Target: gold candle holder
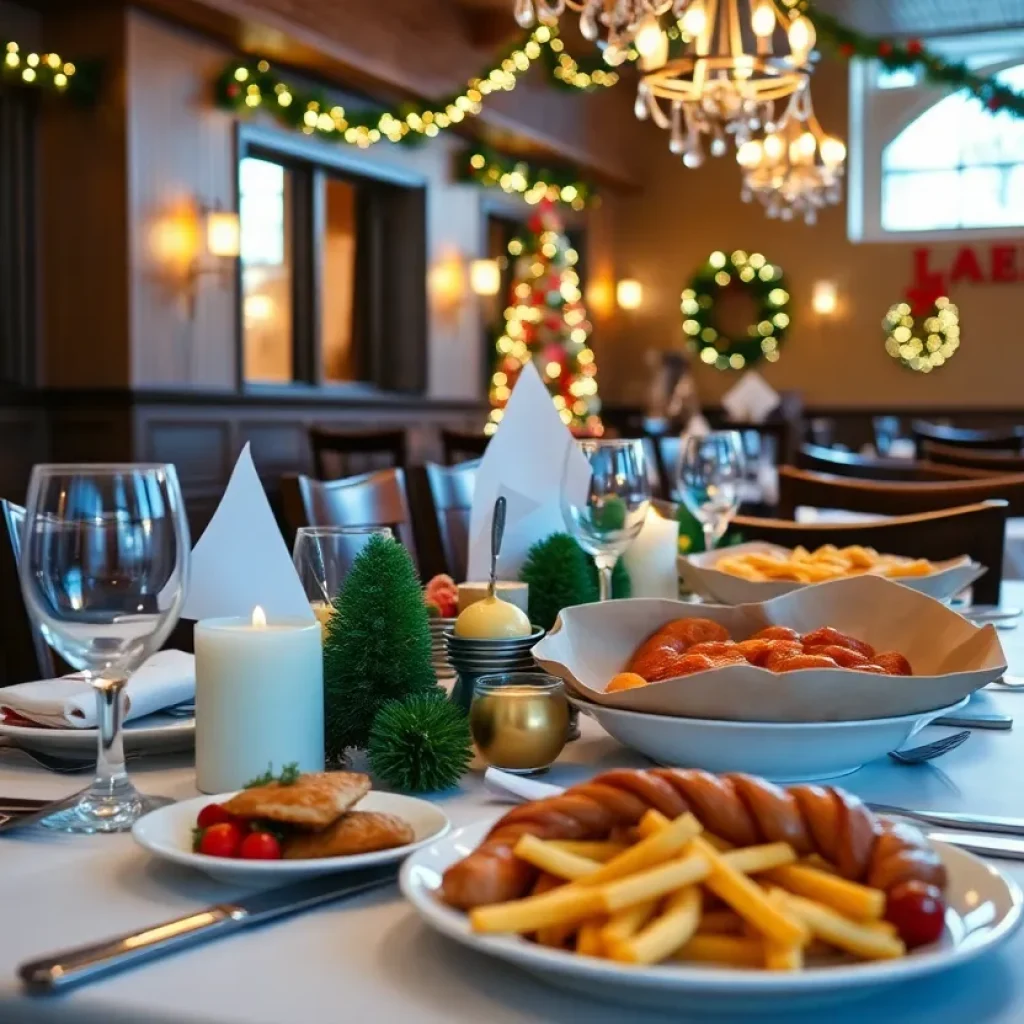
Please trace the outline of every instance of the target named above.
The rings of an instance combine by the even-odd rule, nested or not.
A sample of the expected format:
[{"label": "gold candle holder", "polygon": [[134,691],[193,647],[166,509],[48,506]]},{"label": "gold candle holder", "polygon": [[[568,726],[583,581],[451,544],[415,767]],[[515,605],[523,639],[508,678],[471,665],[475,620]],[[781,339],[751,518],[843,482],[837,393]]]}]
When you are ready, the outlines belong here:
[{"label": "gold candle holder", "polygon": [[569,726],[568,703],[560,680],[540,673],[507,673],[481,676],[476,682],[470,713],[471,732],[481,757],[492,765],[515,774],[530,774],[545,771],[558,756],[567,742]]}]

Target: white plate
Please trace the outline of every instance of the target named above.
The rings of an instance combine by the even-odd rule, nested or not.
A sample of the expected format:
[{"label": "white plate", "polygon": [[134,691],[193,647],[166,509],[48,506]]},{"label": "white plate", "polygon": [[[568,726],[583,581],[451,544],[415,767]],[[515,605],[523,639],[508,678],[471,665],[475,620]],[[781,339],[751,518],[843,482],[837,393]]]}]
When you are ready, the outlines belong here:
[{"label": "white plate", "polygon": [[571,702],[598,722],[616,740],[665,766],[701,768],[713,772],[741,772],[763,776],[775,782],[795,782],[826,779],[848,774],[900,747],[932,720],[964,706],[970,698],[925,713],[860,721],[808,723],[757,723],[666,716],[621,710],[584,701],[569,696]]},{"label": "white plate", "polygon": [[[154,714],[125,723],[123,733],[125,751],[149,754],[183,751],[193,749],[195,733],[195,719]],[[98,738],[96,729],[60,729],[9,725],[0,720],[0,737],[8,737],[17,746],[29,750],[59,755],[96,753]]]},{"label": "white plate", "polygon": [[[764,542],[749,542],[689,556],[678,556],[679,574],[690,589],[706,598],[729,605],[752,603],[769,600],[814,585],[791,581],[751,581],[714,568],[720,559],[748,553],[763,553],[785,557],[791,553],[791,549]],[[980,578],[988,570],[965,556],[936,563],[934,572],[921,577],[892,577],[893,581],[938,600],[948,600]]]},{"label": "white plate", "polygon": [[135,823],[131,832],[136,842],[159,858],[200,870],[217,880],[236,885],[265,886],[284,884],[322,875],[400,860],[426,843],[442,838],[450,829],[449,819],[437,806],[424,800],[392,793],[372,791],[355,805],[354,809],[394,814],[407,822],[413,829],[415,838],[412,843],[399,847],[357,855],[303,860],[262,861],[212,857],[192,852],[192,833],[199,811],[208,804],[225,802],[236,794],[228,793],[199,797],[157,809]]},{"label": "white plate", "polygon": [[901,959],[810,968],[801,972],[769,972],[684,964],[649,967],[633,967],[538,946],[515,936],[477,935],[470,930],[466,915],[441,903],[438,892],[443,871],[479,844],[493,823],[481,823],[456,831],[416,852],[403,866],[399,879],[402,892],[429,926],[461,944],[516,965],[557,986],[619,1004],[666,1009],[738,1014],[789,1011],[868,996],[887,986],[943,971],[972,959],[1006,941],[1021,921],[1022,895],[1018,886],[995,869],[969,854],[937,842],[936,847],[948,870],[946,931],[939,942]]}]

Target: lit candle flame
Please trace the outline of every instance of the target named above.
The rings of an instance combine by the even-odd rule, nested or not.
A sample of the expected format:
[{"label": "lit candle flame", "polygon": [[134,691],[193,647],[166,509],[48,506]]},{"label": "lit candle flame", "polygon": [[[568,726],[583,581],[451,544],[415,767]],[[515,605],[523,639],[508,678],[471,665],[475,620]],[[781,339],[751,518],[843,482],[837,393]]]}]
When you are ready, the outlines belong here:
[{"label": "lit candle flame", "polygon": [[257,605],[254,609],[252,615],[252,625],[256,628],[262,628],[266,626],[267,622],[266,616],[261,606]]}]

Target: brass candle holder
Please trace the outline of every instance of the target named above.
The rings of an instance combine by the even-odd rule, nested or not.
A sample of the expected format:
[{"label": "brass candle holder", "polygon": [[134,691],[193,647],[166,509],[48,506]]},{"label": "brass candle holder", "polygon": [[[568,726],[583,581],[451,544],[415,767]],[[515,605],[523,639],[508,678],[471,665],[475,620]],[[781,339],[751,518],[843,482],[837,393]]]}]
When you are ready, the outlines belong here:
[{"label": "brass candle holder", "polygon": [[471,732],[481,757],[492,765],[515,774],[531,774],[545,771],[558,756],[567,742],[569,730],[569,709],[561,681],[553,677],[538,673],[513,672],[481,676],[476,682],[470,710]]}]

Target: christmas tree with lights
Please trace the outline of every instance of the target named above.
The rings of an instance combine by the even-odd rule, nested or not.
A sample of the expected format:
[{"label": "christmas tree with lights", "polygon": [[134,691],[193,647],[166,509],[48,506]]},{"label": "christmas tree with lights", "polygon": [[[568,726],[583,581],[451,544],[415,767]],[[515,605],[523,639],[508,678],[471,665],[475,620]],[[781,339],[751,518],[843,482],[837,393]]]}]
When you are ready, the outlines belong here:
[{"label": "christmas tree with lights", "polygon": [[576,265],[578,256],[566,237],[562,223],[552,204],[545,202],[529,220],[525,237],[513,239],[508,248],[514,270],[508,305],[504,312],[504,327],[497,341],[497,357],[490,388],[491,412],[484,432],[494,434],[522,367],[532,359],[549,390],[561,418],[577,436],[599,436],[603,434],[594,355],[587,342],[592,329],[584,307]]}]

